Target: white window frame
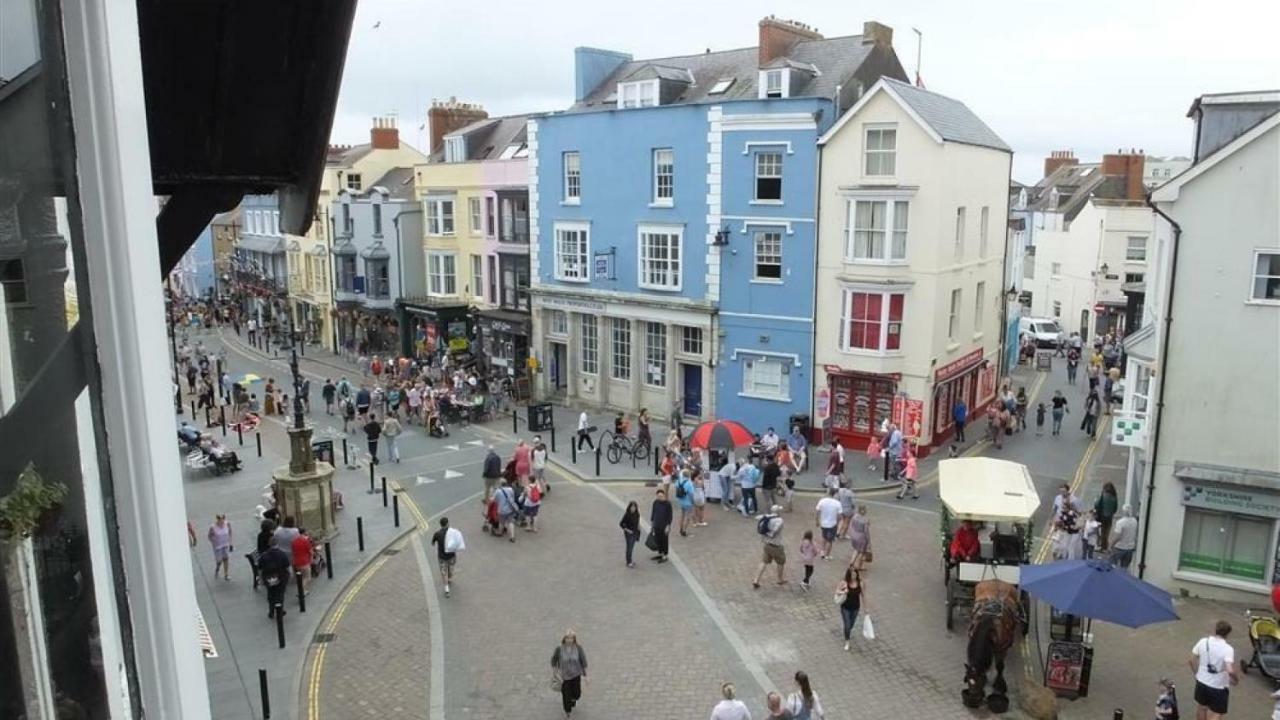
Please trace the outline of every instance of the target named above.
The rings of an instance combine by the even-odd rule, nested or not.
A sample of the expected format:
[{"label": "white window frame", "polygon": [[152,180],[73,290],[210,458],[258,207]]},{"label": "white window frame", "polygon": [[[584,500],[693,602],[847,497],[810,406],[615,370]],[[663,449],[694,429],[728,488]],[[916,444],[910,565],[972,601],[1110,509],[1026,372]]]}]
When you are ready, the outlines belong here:
[{"label": "white window frame", "polygon": [[[682,288],[683,242],[684,230],[682,226],[669,225],[644,224],[637,227],[638,274],[637,283],[640,288],[668,292],[679,292]],[[653,243],[656,238],[665,238],[665,255],[653,252],[658,249]],[[666,276],[667,282],[655,281],[650,279],[654,274]]]},{"label": "white window frame", "polygon": [[[845,219],[845,262],[859,264],[906,264],[910,236],[909,218],[910,214],[910,196],[869,196],[852,196],[847,199]],[[884,224],[882,228],[871,225],[864,229],[857,226],[857,212],[859,203],[869,203],[874,217],[875,204],[884,203]],[[882,233],[881,252],[878,257],[870,253],[872,244],[870,236],[867,243],[868,251],[864,258],[857,255],[857,236],[859,232]],[[894,250],[901,246],[900,257]]]},{"label": "white window frame", "polygon": [[[610,379],[624,381],[630,381],[632,377],[632,354],[634,338],[632,336],[631,320],[627,318],[615,318],[609,318],[610,358]],[[619,347],[625,344],[625,352],[619,352]]]},{"label": "white window frame", "polygon": [[[851,285],[842,287],[838,347],[841,352],[847,354],[874,357],[895,357],[903,354],[905,338],[904,328],[907,317],[907,307],[908,295],[905,288],[888,289],[884,286],[862,285]],[[850,343],[854,294],[881,295],[881,308],[879,322],[880,332],[878,340],[878,349],[853,347]],[[902,295],[902,317],[897,321],[899,348],[887,349],[887,342],[890,335],[890,308],[893,295]]]},{"label": "white window frame", "polygon": [[[793,361],[785,357],[747,353],[743,361],[743,383],[740,395],[760,399],[787,402],[791,401],[790,386],[790,371]],[[761,383],[758,376],[763,368],[772,375],[776,372],[767,369],[777,365],[776,375],[777,383]]]},{"label": "white window frame", "polygon": [[[783,204],[783,173],[784,155],[781,150],[757,151],[753,158],[754,175],[753,182],[753,194],[751,204]],[[778,198],[760,198],[760,179],[778,179]],[[762,169],[771,172],[776,172],[776,174],[762,174]],[[776,164],[771,160],[766,162],[765,158],[776,158]]]},{"label": "white window frame", "polygon": [[[581,314],[582,334],[582,342],[580,348],[580,370],[584,375],[599,375],[599,320],[595,315]],[[568,320],[567,313],[560,311],[561,315],[565,317],[564,335],[568,332]]]},{"label": "white window frame", "polygon": [[485,197],[484,235],[491,238],[496,236],[496,198],[490,194]]},{"label": "white window frame", "polygon": [[[863,160],[862,167],[864,177],[891,178],[896,176],[896,141],[897,123],[873,123],[864,125],[863,142]],[[890,133],[892,146],[888,148],[884,147],[886,138]],[[873,134],[877,140],[875,149],[871,147]],[[873,172],[872,163],[873,159],[876,166]]]},{"label": "white window frame", "polygon": [[1248,290],[1249,303],[1253,304],[1274,305],[1280,305],[1280,298],[1274,298],[1258,297],[1257,292],[1259,280],[1278,277],[1270,274],[1262,274],[1258,272],[1259,262],[1263,256],[1280,255],[1280,248],[1258,248],[1253,251],[1249,275],[1250,283]]},{"label": "white window frame", "polygon": [[[785,68],[759,70],[758,87],[758,99],[777,99],[789,97],[790,71]],[[777,79],[776,95],[770,95],[774,90],[770,84]]]},{"label": "white window frame", "polygon": [[652,205],[660,207],[672,207],[674,203],[674,150],[670,148],[655,148],[653,152],[653,172]]},{"label": "white window frame", "polygon": [[680,343],[679,348],[680,354],[691,356],[702,356],[704,351],[704,337],[703,328],[696,326],[676,326],[680,328]]},{"label": "white window frame", "polygon": [[482,219],[481,198],[477,196],[471,196],[467,198],[470,222],[470,234],[473,236],[478,236],[483,234]]},{"label": "white window frame", "polygon": [[[1148,254],[1147,248],[1149,241],[1148,236],[1126,236],[1125,258],[1125,262],[1130,263],[1146,263]],[[1140,241],[1141,245],[1140,257],[1134,257],[1134,241]]]},{"label": "white window frame", "polygon": [[560,337],[565,337],[569,335],[569,316],[567,311],[557,310],[550,310],[548,317],[548,327],[547,331],[548,335]]},{"label": "white window frame", "polygon": [[[670,339],[666,324],[660,322],[646,321],[644,336],[644,385],[653,388],[666,388],[668,379],[667,349]],[[652,372],[653,368],[657,368],[657,373]]]},{"label": "white window frame", "polygon": [[[752,230],[753,264],[752,282],[772,284],[781,284],[783,280],[783,239],[785,232],[785,227],[768,226],[770,227],[758,227]],[[760,271],[762,263],[762,257],[768,258],[767,265],[777,267],[777,277],[761,276]],[[776,239],[776,253],[772,252],[772,248],[764,248],[767,252],[762,254],[762,243],[772,243],[771,237]]]},{"label": "white window frame", "polygon": [[280,219],[280,212],[277,210],[273,210],[270,215],[271,219],[271,234],[277,236],[281,236]]},{"label": "white window frame", "polygon": [[[427,256],[427,295],[434,297],[453,297],[457,295],[457,261],[455,253],[446,251],[428,251]],[[446,273],[446,258],[451,267],[447,268],[452,272]]]},{"label": "white window frame", "polygon": [[473,253],[469,255],[471,275],[471,296],[476,299],[480,300],[484,300],[484,280],[483,273],[484,259],[482,255]]},{"label": "white window frame", "polygon": [[627,109],[657,106],[660,102],[659,93],[659,79],[655,79],[619,83],[616,90],[618,107]]},{"label": "white window frame", "polygon": [[974,333],[975,337],[983,335],[983,320],[985,316],[984,308],[986,283],[985,281],[980,281],[976,284],[975,291],[975,300],[974,305],[975,309],[974,322]]},{"label": "white window frame", "polygon": [[948,338],[952,343],[956,342],[959,331],[962,310],[963,294],[961,288],[956,288],[951,291],[949,304],[948,325]]},{"label": "white window frame", "polygon": [[448,163],[463,162],[466,158],[466,142],[464,136],[449,136],[444,138],[444,161]]},{"label": "white window frame", "polygon": [[[591,278],[590,224],[585,222],[556,222],[553,229],[553,254],[555,278],[560,281],[566,282],[589,283]],[[566,272],[567,267],[565,254],[566,246],[566,238],[561,236],[572,233],[581,233],[581,247],[573,249],[578,255],[579,264],[574,272]]]},{"label": "white window frame", "polygon": [[562,203],[568,205],[576,205],[581,203],[582,178],[581,169],[581,157],[579,151],[564,151],[562,155]]},{"label": "white window frame", "polygon": [[956,213],[955,228],[954,251],[954,259],[957,263],[963,261],[965,250],[965,236],[967,220],[967,210],[966,206],[959,206]]},{"label": "white window frame", "polygon": [[346,181],[345,185],[347,190],[353,192],[359,192],[363,189],[362,177],[361,173],[356,173],[348,172],[346,175]]},{"label": "white window frame", "polygon": [[425,223],[426,235],[434,237],[446,237],[455,236],[456,230],[455,199],[451,197],[428,197],[424,199]]},{"label": "white window frame", "polygon": [[986,259],[988,251],[988,242],[989,220],[990,210],[989,206],[982,206],[980,214],[979,258]]}]

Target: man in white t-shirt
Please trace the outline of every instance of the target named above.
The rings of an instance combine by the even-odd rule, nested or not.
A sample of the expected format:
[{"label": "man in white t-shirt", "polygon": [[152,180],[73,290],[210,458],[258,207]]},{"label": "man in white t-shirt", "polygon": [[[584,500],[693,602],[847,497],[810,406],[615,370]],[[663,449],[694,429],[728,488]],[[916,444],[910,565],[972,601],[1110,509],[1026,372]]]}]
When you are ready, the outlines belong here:
[{"label": "man in white t-shirt", "polygon": [[832,545],[837,533],[837,527],[841,516],[842,504],[836,497],[837,489],[830,488],[826,497],[819,500],[815,510],[815,524],[820,528],[823,545],[823,559],[830,560]]},{"label": "man in white t-shirt", "polygon": [[1200,639],[1193,648],[1188,663],[1195,676],[1196,681],[1194,699],[1197,705],[1196,720],[1216,720],[1226,717],[1228,710],[1229,686],[1238,682],[1234,661],[1234,649],[1226,640],[1232,629],[1228,622],[1219,620],[1215,625],[1214,634]]}]

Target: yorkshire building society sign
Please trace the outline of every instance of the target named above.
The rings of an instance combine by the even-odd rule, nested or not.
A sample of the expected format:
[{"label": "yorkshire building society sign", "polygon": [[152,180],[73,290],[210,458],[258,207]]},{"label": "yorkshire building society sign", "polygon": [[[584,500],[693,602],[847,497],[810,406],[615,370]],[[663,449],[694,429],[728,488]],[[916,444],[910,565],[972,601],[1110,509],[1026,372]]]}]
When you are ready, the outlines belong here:
[{"label": "yorkshire building society sign", "polygon": [[1242,486],[1223,487],[1184,482],[1182,503],[1187,506],[1239,514],[1246,514],[1280,519],[1280,495],[1256,491]]},{"label": "yorkshire building society sign", "polygon": [[1146,446],[1147,434],[1147,421],[1145,413],[1123,412],[1118,412],[1114,414],[1111,428],[1113,445],[1142,448]]}]

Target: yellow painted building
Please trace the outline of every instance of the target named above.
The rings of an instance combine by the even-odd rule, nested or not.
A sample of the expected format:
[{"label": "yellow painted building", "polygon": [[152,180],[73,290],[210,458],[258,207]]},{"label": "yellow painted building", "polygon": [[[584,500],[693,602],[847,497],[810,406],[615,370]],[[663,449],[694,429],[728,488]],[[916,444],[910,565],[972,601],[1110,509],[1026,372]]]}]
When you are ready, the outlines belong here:
[{"label": "yellow painted building", "polygon": [[307,236],[286,235],[290,302],[297,328],[304,333],[308,342],[334,351],[336,346],[333,264],[334,221],[330,216],[330,206],[341,190],[361,191],[392,168],[413,166],[426,160],[426,156],[401,140],[394,118],[375,118],[370,133],[370,143],[351,146],[330,146],[322,178],[316,217]]}]

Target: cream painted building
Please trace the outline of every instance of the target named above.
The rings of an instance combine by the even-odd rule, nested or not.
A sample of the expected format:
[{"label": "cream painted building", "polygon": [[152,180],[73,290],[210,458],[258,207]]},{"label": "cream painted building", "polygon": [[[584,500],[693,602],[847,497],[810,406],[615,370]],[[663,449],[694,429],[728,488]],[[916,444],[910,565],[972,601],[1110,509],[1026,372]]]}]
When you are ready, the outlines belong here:
[{"label": "cream painted building", "polygon": [[925,448],[942,443],[953,434],[952,405],[961,398],[974,413],[995,394],[1001,335],[1003,260],[1012,152],[1008,146],[963,103],[895,80],[880,80],[821,138],[815,375],[815,421],[847,446],[862,448],[879,426],[900,412],[904,433]]},{"label": "cream painted building", "polygon": [[1128,362],[1123,410],[1114,417],[1112,443],[1131,447],[1127,500],[1137,509],[1140,542],[1134,564],[1144,578],[1168,590],[1246,603],[1259,603],[1280,580],[1280,342],[1280,120],[1280,91],[1201,96],[1189,113],[1196,119],[1196,158],[1190,168],[1153,192],[1152,201],[1166,217],[1158,219],[1151,274],[1146,285],[1143,328],[1125,340]]},{"label": "cream painted building", "polygon": [[374,118],[369,143],[352,146],[330,146],[322,178],[316,218],[306,236],[286,235],[285,244],[288,262],[290,303],[297,329],[304,332],[307,343],[338,351],[340,325],[350,326],[355,318],[338,313],[334,298],[333,254],[335,230],[334,220],[329,214],[338,193],[344,190],[359,192],[393,168],[408,167],[425,160],[425,156],[416,149],[401,141],[395,118]]}]

